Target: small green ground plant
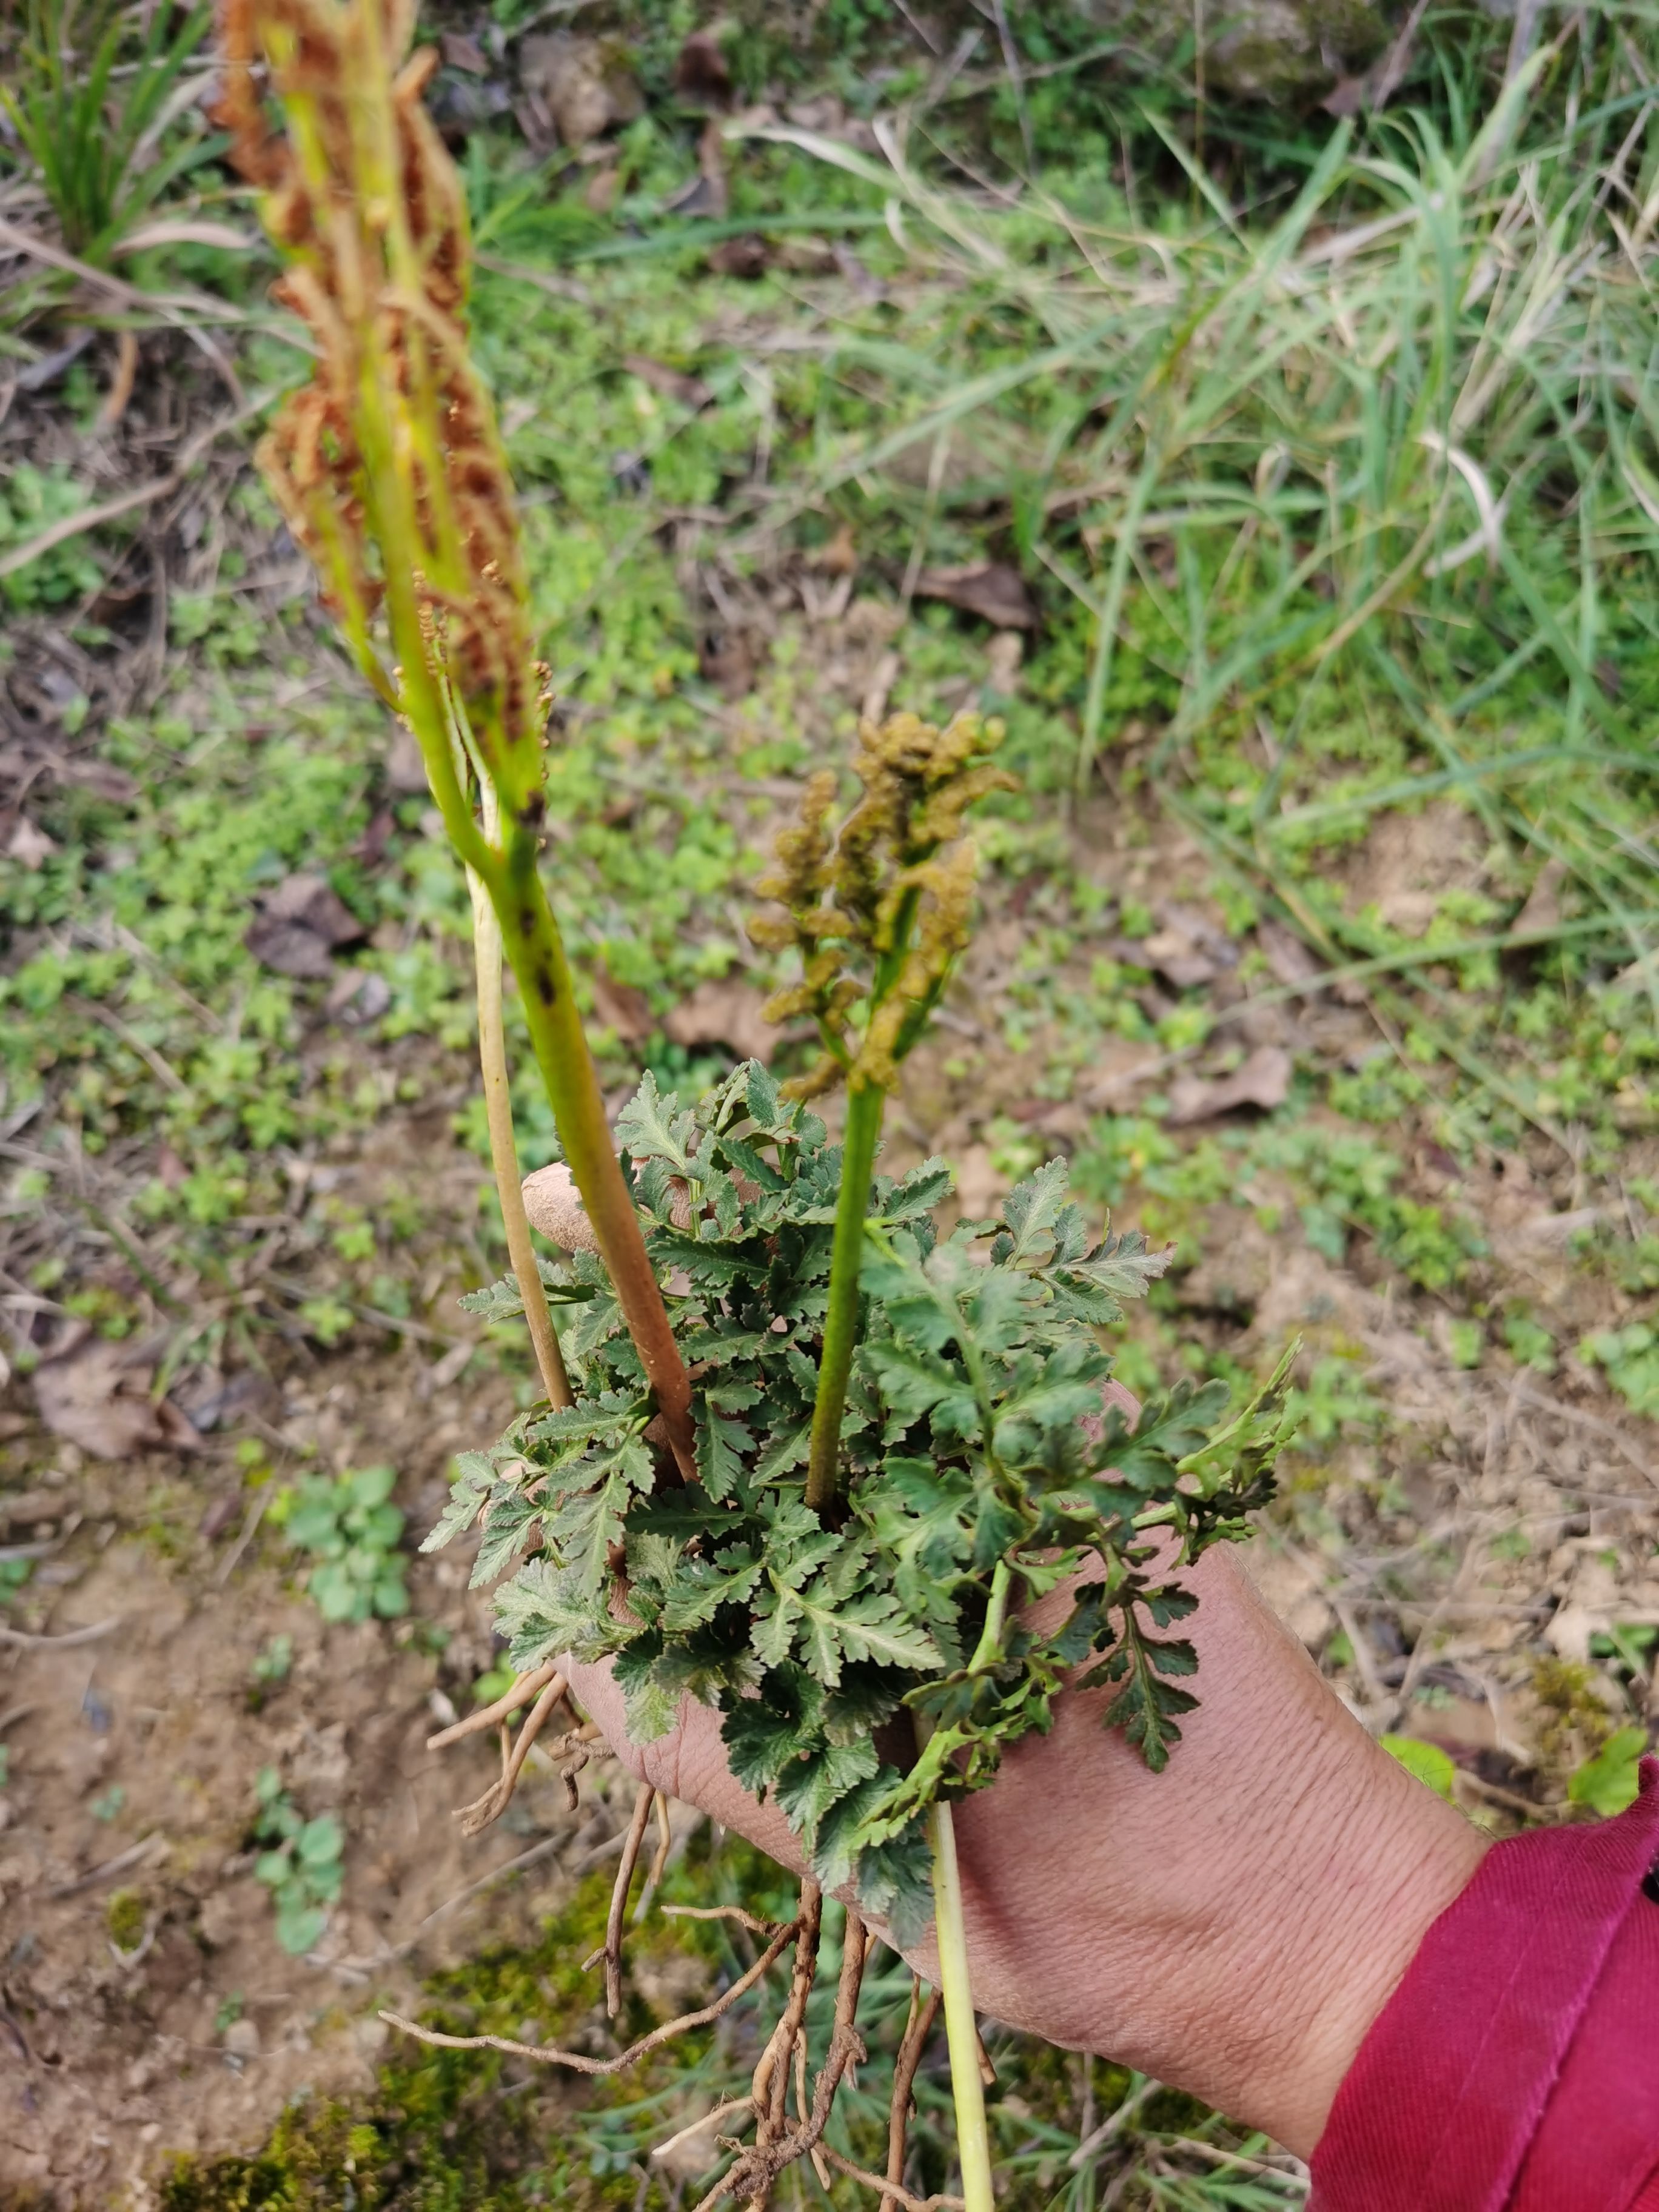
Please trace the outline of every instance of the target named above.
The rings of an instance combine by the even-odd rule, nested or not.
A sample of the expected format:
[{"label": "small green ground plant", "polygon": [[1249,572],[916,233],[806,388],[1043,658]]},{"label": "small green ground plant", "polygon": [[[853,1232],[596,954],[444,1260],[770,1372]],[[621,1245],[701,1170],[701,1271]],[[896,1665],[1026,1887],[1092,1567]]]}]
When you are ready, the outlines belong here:
[{"label": "small green ground plant", "polygon": [[[398,1477],[395,1468],[379,1463],[335,1477],[307,1476],[278,1495],[270,1516],[290,1546],[316,1560],[306,1573],[305,1586],[327,1622],[340,1623],[401,1618],[409,1609],[404,1569],[397,1551],[405,1526],[405,1515],[389,1501]],[[284,1654],[279,1672],[270,1652],[255,1662],[256,1680],[278,1682],[288,1669]]]},{"label": "small green ground plant", "polygon": [[270,1891],[276,1914],[276,1935],[282,1948],[292,1956],[303,1956],[315,1948],[326,1929],[330,1907],[338,1901],[343,1885],[343,1831],[337,1816],[330,1813],[306,1820],[283,1787],[277,1770],[267,1767],[257,1778],[258,1810],[253,1830],[255,1840],[264,1846],[254,1863],[255,1877]]},{"label": "small green ground plant", "polygon": [[[1286,1366],[1231,1420],[1227,1387],[1186,1384],[1126,1413],[1098,1334],[1168,1264],[1137,1237],[1091,1238],[1055,1161],[1014,1189],[994,1219],[939,1225],[951,1178],[936,1160],[895,1182],[876,1173],[885,1103],[968,943],[977,861],[966,814],[1008,778],[991,757],[1000,731],[964,714],[942,729],[910,713],[860,726],[856,802],[841,812],[834,774],[817,775],[762,889],[776,909],[758,928],[801,969],[770,1010],[816,1029],[818,1060],[786,1089],[752,1060],[687,1107],[647,1078],[611,1136],[542,866],[547,700],[532,642],[517,521],[490,404],[466,349],[465,227],[458,182],[419,101],[430,60],[404,61],[410,25],[369,0],[337,10],[300,0],[228,10],[225,116],[288,265],[283,288],[318,342],[313,381],[290,399],[262,449],[267,476],[369,683],[410,728],[472,894],[485,1106],[514,1275],[478,1303],[493,1318],[524,1312],[546,1395],[491,1450],[467,1455],[436,1541],[481,1525],[478,1579],[516,1567],[496,1601],[519,1674],[507,1692],[445,1735],[501,1726],[502,1778],[462,1819],[470,1833],[500,1816],[532,1743],[568,1692],[567,1654],[613,1666],[638,1740],[662,1735],[687,1693],[720,1709],[735,1771],[784,1808],[811,1867],[793,1919],[753,1923],[764,1948],[715,2002],[608,2058],[513,2042],[514,2051],[586,2073],[611,2073],[735,2003],[793,1945],[793,1990],[754,2075],[755,2134],[706,2198],[763,2199],[794,2160],[817,2154],[837,2091],[865,2048],[856,2022],[871,1915],[903,1944],[935,1920],[965,2204],[987,2212],[994,2189],[950,1806],[993,1779],[1006,1745],[1046,1728],[1072,1676],[1112,1690],[1105,1717],[1160,1768],[1194,1703],[1182,1569],[1266,1498],[1285,1425]],[[513,967],[562,1152],[566,1270],[538,1262],[519,1186],[501,1015],[502,958]],[[819,1962],[825,1888],[851,1891],[832,2024],[810,2111],[788,2112],[789,2064]],[[354,1504],[308,1496],[330,1603],[377,1588],[353,1563],[385,1495]],[[276,1794],[270,1878],[301,1925],[311,1868],[338,1862]],[[611,2014],[622,2009],[622,1926],[656,1792],[637,1798],[601,1949]],[[1069,1583],[1070,1610],[1053,1633],[1024,1626],[1026,1601]],[[256,54],[268,64],[289,137],[269,135],[252,76]],[[839,1143],[805,1099],[841,1086],[847,1100]],[[893,2107],[900,2173],[909,2079],[902,2050]],[[495,2036],[447,2038],[386,2014],[430,2041],[507,2050]],[[579,1722],[562,1741],[579,1759],[593,1729]]]}]

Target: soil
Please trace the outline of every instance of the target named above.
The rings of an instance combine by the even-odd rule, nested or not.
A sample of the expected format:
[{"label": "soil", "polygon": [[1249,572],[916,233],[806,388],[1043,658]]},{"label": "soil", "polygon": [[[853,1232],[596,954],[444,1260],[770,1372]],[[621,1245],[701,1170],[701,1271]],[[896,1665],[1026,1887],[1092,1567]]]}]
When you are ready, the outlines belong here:
[{"label": "soil", "polygon": [[[185,1504],[201,1519],[202,1471],[159,1453],[110,1468],[60,1446],[23,1487],[0,1492],[1,1540],[52,1545],[30,1587],[34,1636],[0,1647],[0,1727],[12,1768],[0,1822],[0,2188],[66,2205],[141,2204],[173,2153],[257,2150],[290,2100],[368,2092],[389,2034],[374,2010],[411,2002],[423,1977],[492,1941],[522,1943],[617,1833],[604,1771],[595,1770],[574,1820],[556,1777],[532,1765],[499,1827],[474,1843],[460,1838],[450,1808],[480,1795],[497,1769],[494,1741],[477,1736],[434,1756],[423,1745],[493,1660],[487,1604],[466,1589],[468,1547],[410,1562],[409,1620],[330,1628],[283,1573],[282,1550],[248,1528],[265,1492],[217,1492],[195,1538],[177,1537]],[[276,1410],[284,1440],[338,1467],[388,1455],[404,1471],[400,1494],[422,1527],[435,1514],[453,1449],[500,1427],[511,1408],[505,1386],[434,1395],[429,1358],[407,1352],[346,1364],[319,1389],[292,1385]],[[257,1777],[270,1765],[306,1815],[337,1811],[347,1833],[345,1893],[316,1952],[295,1960],[277,1946],[270,1893],[253,1875]],[[287,1679],[260,1689],[252,1663],[278,1634],[293,1642]],[[556,1845],[514,1880],[488,1879],[550,1838]]]}]

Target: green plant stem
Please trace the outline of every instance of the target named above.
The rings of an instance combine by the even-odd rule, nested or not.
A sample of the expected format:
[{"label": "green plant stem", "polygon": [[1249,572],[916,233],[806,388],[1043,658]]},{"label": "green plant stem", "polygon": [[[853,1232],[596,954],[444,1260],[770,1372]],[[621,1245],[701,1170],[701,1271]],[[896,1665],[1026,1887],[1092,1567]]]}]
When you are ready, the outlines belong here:
[{"label": "green plant stem", "polygon": [[998,1561],[994,1571],[990,1598],[981,1636],[967,1670],[972,1675],[982,1671],[994,1662],[1000,1649],[1013,1571],[1006,1558]]},{"label": "green plant stem", "polygon": [[690,1382],[645,1246],[633,1200],[622,1175],[579,1012],[562,941],[538,873],[534,836],[516,827],[505,854],[485,878],[524,1001],[532,1044],[569,1169],[583,1200],[622,1312],[653,1390],[669,1445],[684,1478],[692,1480],[696,1473]]},{"label": "green plant stem", "polygon": [[526,1323],[549,1402],[556,1408],[569,1407],[574,1401],[540,1275],[522,1199],[506,1056],[502,1004],[502,945],[499,923],[485,887],[475,872],[468,868],[467,878],[472,908],[481,1069],[492,1164],[511,1264],[523,1304]]},{"label": "green plant stem", "polygon": [[979,2041],[969,1978],[960,1882],[951,1808],[945,1801],[936,1801],[930,1815],[937,1945],[965,2212],[994,2212],[994,2200],[988,2124],[979,2063]]},{"label": "green plant stem", "polygon": [[833,1500],[838,1489],[840,1434],[856,1339],[859,1285],[870,1188],[884,1109],[885,1092],[879,1085],[854,1083],[848,1091],[842,1176],[834,1232],[830,1285],[805,1495],[807,1505],[820,1512]]}]

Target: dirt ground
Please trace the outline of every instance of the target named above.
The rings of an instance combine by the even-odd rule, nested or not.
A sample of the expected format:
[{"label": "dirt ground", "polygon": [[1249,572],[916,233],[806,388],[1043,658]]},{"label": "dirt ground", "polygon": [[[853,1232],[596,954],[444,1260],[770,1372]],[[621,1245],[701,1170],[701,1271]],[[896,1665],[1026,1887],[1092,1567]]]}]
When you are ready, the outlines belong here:
[{"label": "dirt ground", "polygon": [[[256,2150],[289,2100],[367,2090],[388,2035],[374,2008],[410,2002],[423,1977],[487,1941],[526,1940],[573,1878],[611,1849],[617,1831],[602,1771],[591,1778],[574,1820],[556,1778],[533,1767],[499,1827],[471,1844],[459,1837],[450,1808],[480,1794],[496,1767],[493,1740],[476,1737],[438,1755],[423,1741],[456,1715],[444,1684],[464,1690],[491,1662],[487,1607],[466,1589],[466,1547],[411,1565],[410,1621],[325,1629],[314,1606],[283,1582],[280,1555],[260,1559],[252,1521],[262,1492],[233,1497],[219,1481],[160,1453],[111,1468],[60,1446],[28,1487],[0,1492],[0,1542],[48,1545],[37,1631],[7,1631],[0,1656],[0,1726],[14,1768],[0,1820],[0,2187],[65,2204],[144,2203],[145,2179],[177,2152]],[[353,1364],[319,1390],[291,1387],[272,1411],[282,1434],[342,1465],[375,1453],[395,1456],[416,1520],[435,1515],[448,1455],[506,1417],[502,1395],[433,1389],[430,1359],[408,1352]],[[337,1811],[348,1834],[345,1893],[318,1949],[302,1960],[284,1955],[250,1845],[258,1771],[272,1764],[307,1815]],[[279,1633],[292,1638],[292,1667],[283,1683],[254,1692],[253,1659]],[[110,1938],[111,1901],[137,1897],[143,1936],[124,1954]],[[199,1525],[194,1538],[175,1538],[187,1503]],[[441,1657],[430,1656],[434,1627],[448,1632]]]}]

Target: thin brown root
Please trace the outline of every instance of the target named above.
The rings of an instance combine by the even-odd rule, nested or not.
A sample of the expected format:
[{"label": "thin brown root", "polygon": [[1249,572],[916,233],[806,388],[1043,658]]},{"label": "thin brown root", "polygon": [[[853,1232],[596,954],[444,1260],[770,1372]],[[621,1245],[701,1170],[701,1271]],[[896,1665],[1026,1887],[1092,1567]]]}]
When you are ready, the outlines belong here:
[{"label": "thin brown root", "polygon": [[669,1801],[662,1792],[657,1792],[654,1807],[658,1829],[658,1843],[653,1861],[633,1915],[634,1924],[637,1925],[644,1919],[665,1873],[674,1839],[668,1808]]},{"label": "thin brown root", "polygon": [[769,1939],[777,1933],[781,1923],[764,1920],[736,1905],[703,1907],[672,1904],[660,1907],[664,1916],[708,1921],[723,1919],[735,1922],[757,1936]]},{"label": "thin brown root", "polygon": [[466,1736],[493,1728],[532,1698],[535,1698],[559,1671],[556,1664],[550,1662],[519,1675],[505,1695],[488,1706],[426,1739],[426,1749],[432,1751],[441,1749]]},{"label": "thin brown root", "polygon": [[[801,1883],[796,1953],[788,2000],[757,2062],[751,2084],[751,2095],[757,2117],[757,2149],[767,2148],[777,2141],[786,2130],[787,2068],[801,2027],[816,1975],[822,1919],[822,1893],[809,1878]],[[750,2198],[750,2212],[763,2212],[769,2183]]]},{"label": "thin brown root", "polygon": [[965,2200],[959,2197],[939,2193],[922,2199],[863,2168],[857,2166],[829,2147],[823,2147],[822,2155],[835,2171],[865,2185],[884,2192],[884,2202],[890,2197],[901,2212],[963,2212]]},{"label": "thin brown root", "polygon": [[748,2114],[752,2109],[752,2099],[746,2095],[723,2103],[678,2130],[675,2135],[653,2148],[650,2155],[653,2160],[665,2161],[684,2142],[706,2132],[717,2123]]},{"label": "thin brown root", "polygon": [[902,2188],[908,2145],[908,2126],[911,2111],[914,2079],[940,2005],[940,1993],[933,1989],[923,2002],[921,1983],[913,1983],[908,2017],[896,2062],[890,2102],[886,2185],[880,2212],[896,2212],[906,2202]]},{"label": "thin brown root", "polygon": [[[696,2212],[709,2212],[721,2196],[743,2197],[749,2203],[765,2200],[778,2173],[817,2147],[827,2124],[837,2090],[848,2067],[867,2056],[854,2022],[866,1954],[864,1924],[852,1911],[848,1911],[842,1965],[830,2046],[813,2094],[810,2114],[799,2127],[773,2140],[757,2142],[740,2155],[720,2184],[696,2207]],[[780,2050],[774,2081],[787,2081],[787,2045]],[[782,2100],[775,2089],[775,2106]],[[769,2051],[779,2042],[775,2033]]]},{"label": "thin brown root", "polygon": [[585,1972],[602,1957],[605,1964],[607,2014],[613,2019],[620,2014],[622,2000],[622,1944],[626,1907],[656,1791],[650,1784],[642,1785],[623,1847],[623,1856],[612,1892],[604,1944],[583,1962]]},{"label": "thin brown root", "polygon": [[505,2054],[562,2066],[589,2076],[605,2076],[618,2073],[672,2039],[712,2023],[739,2001],[769,1969],[797,1932],[798,1923],[780,1929],[759,1959],[712,2004],[656,2028],[615,2057],[605,2059],[491,2035],[458,2037],[428,2028],[386,2009],[378,2014],[387,2025],[405,2031],[432,2047],[460,2050],[489,2049]]},{"label": "thin brown root", "polygon": [[463,1836],[475,1838],[500,1818],[514,1796],[523,1765],[536,1739],[564,1692],[565,1677],[556,1672],[544,1687],[521,1726],[515,1741],[509,1739],[507,1723],[501,1722],[502,1770],[499,1779],[479,1799],[456,1812]]}]

